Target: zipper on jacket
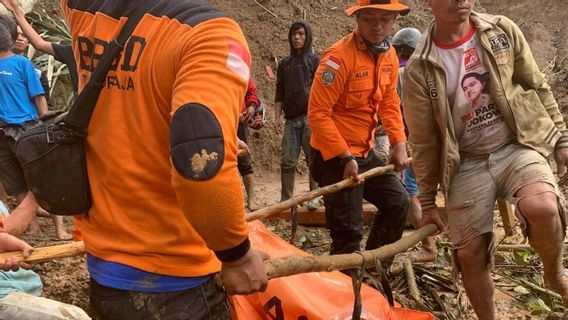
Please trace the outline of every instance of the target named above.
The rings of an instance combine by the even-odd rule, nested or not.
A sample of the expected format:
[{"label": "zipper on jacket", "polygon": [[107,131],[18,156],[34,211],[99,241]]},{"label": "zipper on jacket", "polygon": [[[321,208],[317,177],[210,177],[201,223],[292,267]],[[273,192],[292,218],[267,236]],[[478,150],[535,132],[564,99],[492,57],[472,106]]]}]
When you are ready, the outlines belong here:
[{"label": "zipper on jacket", "polygon": [[[379,86],[379,77],[377,74],[377,68],[381,59],[381,54],[377,54],[377,58],[375,59],[372,53],[371,53],[368,48],[367,51],[373,60],[374,61],[373,80],[373,89],[369,98],[369,102],[374,102],[374,96],[375,96]],[[373,140],[374,142],[373,132],[376,128],[378,124],[378,121],[374,118],[380,119],[379,106],[377,105],[375,112],[376,113],[376,117],[372,117],[372,125],[369,134],[369,139]]]}]

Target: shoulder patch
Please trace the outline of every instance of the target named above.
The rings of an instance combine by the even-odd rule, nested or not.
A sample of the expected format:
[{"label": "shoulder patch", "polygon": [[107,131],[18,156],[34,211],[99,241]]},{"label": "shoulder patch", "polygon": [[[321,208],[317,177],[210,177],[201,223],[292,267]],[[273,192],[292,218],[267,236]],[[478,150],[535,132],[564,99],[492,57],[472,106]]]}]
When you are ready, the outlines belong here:
[{"label": "shoulder patch", "polygon": [[224,139],[220,124],[215,116],[209,108],[200,104],[192,103],[180,107],[173,115],[170,131],[170,153],[173,164],[179,174],[188,179],[198,181],[205,181],[214,178],[222,167],[225,158]]},{"label": "shoulder patch", "polygon": [[321,77],[322,83],[325,86],[330,86],[334,81],[336,77],[336,73],[333,70],[327,69],[325,70],[324,70]]},{"label": "shoulder patch", "polygon": [[488,39],[491,45],[491,50],[495,53],[502,50],[508,49],[510,48],[510,44],[506,34],[499,34],[499,35],[492,37]]}]

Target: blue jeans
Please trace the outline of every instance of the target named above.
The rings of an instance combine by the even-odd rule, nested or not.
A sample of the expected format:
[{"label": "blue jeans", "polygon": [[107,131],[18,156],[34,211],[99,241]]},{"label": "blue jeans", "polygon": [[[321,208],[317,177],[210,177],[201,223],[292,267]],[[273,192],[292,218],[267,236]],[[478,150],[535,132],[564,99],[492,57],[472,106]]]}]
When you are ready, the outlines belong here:
[{"label": "blue jeans", "polygon": [[408,192],[409,196],[417,196],[420,194],[416,179],[413,171],[412,168],[408,168],[403,171],[403,183],[405,186],[406,191]]},{"label": "blue jeans", "polygon": [[152,320],[156,319],[165,320],[231,320],[230,312],[226,293],[215,286],[214,278],[198,287],[178,292],[158,293],[150,293],[119,290],[100,285],[91,277],[90,284],[90,297],[91,303],[100,320]]}]

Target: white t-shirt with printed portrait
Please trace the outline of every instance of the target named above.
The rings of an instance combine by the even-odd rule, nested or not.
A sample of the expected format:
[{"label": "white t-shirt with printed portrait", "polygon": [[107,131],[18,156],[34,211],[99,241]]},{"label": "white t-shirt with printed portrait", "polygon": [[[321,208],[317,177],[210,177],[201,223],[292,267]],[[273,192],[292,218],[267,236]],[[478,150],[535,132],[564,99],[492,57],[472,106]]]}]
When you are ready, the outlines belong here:
[{"label": "white t-shirt with printed portrait", "polygon": [[478,33],[472,24],[469,34],[458,42],[450,44],[435,41],[436,48],[443,61],[446,72],[446,86],[455,130],[459,145],[460,153],[464,156],[475,156],[488,154],[500,148],[512,140],[514,133],[504,120],[493,99],[489,93],[490,79],[489,74],[484,64],[481,53],[483,49],[480,42]]}]

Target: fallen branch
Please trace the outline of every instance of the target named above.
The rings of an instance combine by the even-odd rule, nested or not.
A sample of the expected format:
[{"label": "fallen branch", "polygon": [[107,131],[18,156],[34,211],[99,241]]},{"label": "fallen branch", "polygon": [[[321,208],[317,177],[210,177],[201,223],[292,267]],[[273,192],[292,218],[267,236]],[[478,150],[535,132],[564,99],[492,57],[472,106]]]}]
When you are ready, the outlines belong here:
[{"label": "fallen branch", "polygon": [[298,274],[314,272],[331,272],[331,271],[355,268],[362,266],[364,257],[366,267],[375,266],[375,259],[383,260],[394,256],[409,249],[427,237],[433,234],[438,230],[435,225],[430,224],[401,239],[394,243],[372,250],[365,251],[361,253],[345,254],[326,256],[303,256],[295,255],[272,259],[265,262],[268,278],[272,279],[290,276]]},{"label": "fallen branch", "polygon": [[423,302],[420,296],[420,294],[416,280],[415,273],[412,265],[412,261],[407,258],[404,264],[404,268],[410,296],[414,301],[419,309],[424,311],[425,309]]},{"label": "fallen branch", "polygon": [[530,289],[539,293],[548,295],[561,301],[563,300],[561,295],[553,291],[543,288],[523,279],[518,279],[523,285],[529,287]]},{"label": "fallen branch", "polygon": [[17,263],[18,262],[37,263],[49,261],[62,258],[78,256],[86,253],[83,241],[80,241],[67,244],[47,247],[35,248],[34,249],[31,255],[28,259],[24,259],[21,251],[4,253],[0,253],[0,261],[4,261],[7,257],[14,257]]},{"label": "fallen branch", "polygon": [[[305,202],[323,195],[334,193],[340,190],[356,186],[358,183],[350,179],[346,179],[340,182],[325,187],[319,188],[309,192],[297,195],[287,200],[272,206],[248,213],[246,217],[249,222],[254,220],[266,218],[290,208],[301,203]],[[364,180],[393,171],[394,169],[394,165],[389,165],[384,167],[378,167],[365,172],[359,175],[360,178]]]},{"label": "fallen branch", "polygon": [[265,10],[265,11],[273,16],[278,19],[279,17],[274,13],[268,9],[268,8],[261,4],[256,0],[254,2],[259,6]]}]

